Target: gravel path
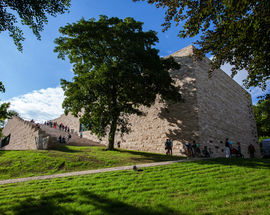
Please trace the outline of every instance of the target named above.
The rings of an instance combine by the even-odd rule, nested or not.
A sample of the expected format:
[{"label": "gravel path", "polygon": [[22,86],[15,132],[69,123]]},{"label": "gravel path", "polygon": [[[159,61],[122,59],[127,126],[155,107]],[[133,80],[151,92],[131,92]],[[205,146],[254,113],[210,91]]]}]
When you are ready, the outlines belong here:
[{"label": "gravel path", "polygon": [[[94,174],[98,173],[115,171],[128,170],[132,170],[134,165],[130,165],[132,166],[124,166],[109,168],[100,169],[92,170],[81,171],[64,173],[60,174],[47,175],[41,176],[30,177],[13,179],[4,180],[0,181],[0,185],[15,183],[25,182],[35,180],[40,180],[58,178],[62,177],[75,176],[86,175],[90,174]],[[169,165],[170,164],[185,162],[200,160],[203,160],[203,158],[199,158],[197,159],[193,159],[170,161],[161,162],[142,164],[137,165],[136,164],[137,168],[141,168],[157,166]]]}]

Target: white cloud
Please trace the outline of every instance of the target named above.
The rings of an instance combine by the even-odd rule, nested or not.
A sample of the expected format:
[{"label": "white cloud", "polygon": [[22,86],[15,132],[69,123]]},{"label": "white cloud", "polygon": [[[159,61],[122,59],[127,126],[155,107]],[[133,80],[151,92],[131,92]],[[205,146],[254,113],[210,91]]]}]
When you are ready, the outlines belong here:
[{"label": "white cloud", "polygon": [[14,110],[18,112],[22,118],[29,120],[33,119],[37,122],[42,122],[56,118],[63,114],[62,103],[64,98],[64,94],[63,90],[59,87],[55,88],[50,88],[38,90],[16,97],[14,97],[4,102],[10,102],[10,110]]}]

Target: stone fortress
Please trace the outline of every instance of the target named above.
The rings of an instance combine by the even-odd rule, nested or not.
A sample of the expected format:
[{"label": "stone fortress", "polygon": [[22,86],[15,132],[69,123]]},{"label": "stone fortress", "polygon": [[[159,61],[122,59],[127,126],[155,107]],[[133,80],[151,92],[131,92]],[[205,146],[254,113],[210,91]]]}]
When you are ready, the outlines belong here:
[{"label": "stone fortress", "polygon": [[[128,118],[131,125],[131,132],[121,137],[118,133],[115,139],[115,143],[120,141],[121,148],[126,149],[152,152],[165,153],[164,145],[167,138],[171,138],[174,144],[173,149],[173,154],[178,155],[185,155],[186,151],[185,144],[194,140],[198,143],[201,151],[205,145],[211,153],[212,157],[225,157],[224,143],[226,138],[233,142],[236,148],[236,142],[241,142],[242,154],[248,158],[248,145],[253,144],[256,151],[255,155],[260,157],[260,151],[257,134],[255,121],[252,108],[251,96],[239,85],[230,77],[226,73],[219,69],[213,72],[211,78],[209,78],[208,71],[210,67],[210,60],[205,56],[201,61],[197,61],[193,56],[195,47],[191,45],[170,55],[181,65],[181,69],[177,71],[169,71],[179,89],[185,102],[175,103],[164,103],[157,98],[155,104],[149,108],[145,107],[141,108],[145,115],[141,116],[132,115]],[[79,135],[81,126],[78,118],[70,115],[62,115],[52,121],[69,126],[75,134]],[[88,131],[83,131],[83,137],[89,140],[107,145],[107,137],[100,140]],[[3,133],[7,135],[11,133],[10,145],[3,148],[12,149],[12,134],[16,129],[13,130],[4,128]],[[24,149],[17,145],[16,149]],[[219,141],[223,141],[222,145]],[[20,143],[25,145],[25,142]]]}]

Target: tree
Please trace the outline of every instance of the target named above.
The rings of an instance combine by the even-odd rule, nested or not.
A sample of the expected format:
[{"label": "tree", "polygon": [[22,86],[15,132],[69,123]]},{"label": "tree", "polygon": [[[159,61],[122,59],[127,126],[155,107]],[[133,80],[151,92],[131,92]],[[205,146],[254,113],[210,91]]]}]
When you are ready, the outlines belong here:
[{"label": "tree", "polygon": [[75,75],[72,83],[61,79],[61,84],[65,94],[63,105],[66,114],[71,111],[75,116],[80,116],[80,122],[84,124],[90,131],[100,137],[104,137],[107,133],[109,143],[108,147],[109,151],[114,149],[114,141],[116,130],[123,134],[129,132],[129,126],[127,116],[131,114],[141,115],[143,113],[139,109],[139,105],[150,106],[155,100],[157,94],[160,94],[162,99],[177,101],[181,99],[178,88],[173,85],[173,81],[168,72],[169,69],[179,69],[179,65],[171,58],[161,59],[158,54],[158,50],[151,47],[158,41],[155,31],[142,32],[142,23],[136,21],[132,18],[127,18],[123,20],[115,17],[111,18],[101,15],[99,20],[91,19],[87,21],[83,19],[76,23],[66,25],[59,30],[64,36],[58,38],[54,41],[57,45],[54,51],[58,53],[58,57],[64,59],[66,54],[73,65],[73,71]]},{"label": "tree", "polygon": [[22,46],[21,42],[25,39],[22,30],[15,24],[18,23],[18,18],[20,18],[22,25],[26,25],[30,27],[37,39],[40,39],[40,33],[43,29],[45,24],[48,22],[47,15],[56,16],[60,13],[61,14],[67,11],[70,5],[70,0],[57,0],[59,1],[51,0],[0,0],[0,33],[5,31],[9,31],[9,36],[13,38],[14,42],[17,47],[19,51],[22,51]]},{"label": "tree", "polygon": [[263,136],[270,137],[270,94],[266,94],[260,101],[258,101],[257,105],[254,105],[253,108],[256,122],[257,126],[257,129],[259,137]]},{"label": "tree", "polygon": [[[265,90],[266,86],[266,81],[269,80],[270,72],[270,0],[233,0],[229,1],[225,0],[202,0],[198,1],[190,0],[146,0],[150,4],[155,4],[157,7],[166,8],[164,27],[164,31],[171,27],[171,22],[175,21],[177,26],[181,24],[182,28],[179,32],[179,38],[193,37],[200,34],[202,38],[195,43],[201,48],[196,54],[201,56],[204,54],[209,53],[214,56],[212,70],[218,68],[223,64],[227,62],[233,65],[232,76],[242,69],[247,69],[248,76],[244,83],[247,88],[254,86],[258,86]],[[141,0],[132,0],[136,2]]]},{"label": "tree", "polygon": [[[0,138],[2,135],[2,128],[4,124],[4,122],[8,117],[8,109],[10,104],[8,103],[2,103],[0,106]],[[3,93],[5,92],[4,84],[3,86],[2,82],[0,82],[0,92],[4,92]]]}]

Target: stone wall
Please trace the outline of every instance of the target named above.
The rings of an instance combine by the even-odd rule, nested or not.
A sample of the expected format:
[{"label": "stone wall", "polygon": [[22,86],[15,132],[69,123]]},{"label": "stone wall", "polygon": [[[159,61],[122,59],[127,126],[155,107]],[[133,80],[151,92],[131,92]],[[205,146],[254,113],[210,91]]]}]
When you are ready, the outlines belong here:
[{"label": "stone wall", "polygon": [[79,119],[75,117],[70,113],[67,114],[69,115],[62,114],[60,117],[53,120],[51,121],[56,122],[59,124],[61,124],[61,122],[64,126],[68,126],[71,130],[72,128],[71,133],[73,133],[77,135],[79,135],[80,124]]},{"label": "stone wall", "polygon": [[39,138],[39,131],[32,123],[25,121],[19,117],[15,116],[11,119],[9,119],[7,124],[4,128],[3,131],[3,135],[5,136],[9,136],[7,135],[11,134],[9,144],[1,149],[2,150],[35,150],[37,149],[36,142],[36,138]]},{"label": "stone wall", "polygon": [[[237,147],[236,142],[240,142],[242,151],[245,157],[248,157],[247,149],[249,144],[253,144],[256,148],[257,156],[260,156],[260,153],[256,130],[256,125],[252,108],[252,104],[250,94],[248,93],[224,72],[219,69],[213,72],[211,78],[209,78],[208,70],[210,69],[210,60],[205,57],[202,61],[194,62],[196,66],[196,80],[198,109],[199,125],[199,135],[200,139],[199,142],[203,148],[203,146],[207,146],[213,152],[213,156],[225,156],[224,147],[224,143],[226,138],[233,142],[233,147]],[[208,143],[211,139],[212,143]],[[223,140],[223,144],[219,142]]]}]

